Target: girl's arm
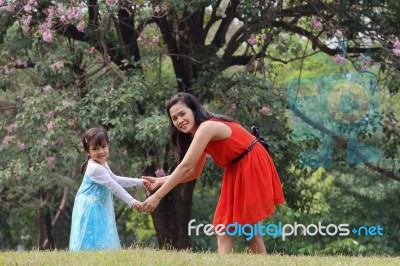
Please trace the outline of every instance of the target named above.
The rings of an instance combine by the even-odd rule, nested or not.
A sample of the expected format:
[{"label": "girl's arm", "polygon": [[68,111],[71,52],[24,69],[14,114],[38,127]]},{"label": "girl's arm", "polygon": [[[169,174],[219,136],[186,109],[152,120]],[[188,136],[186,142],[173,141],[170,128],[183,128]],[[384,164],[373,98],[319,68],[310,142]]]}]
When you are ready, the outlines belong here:
[{"label": "girl's arm", "polygon": [[126,177],[118,176],[114,174],[113,177],[116,182],[121,186],[123,187],[127,187],[142,186],[143,184],[143,179],[135,178]]},{"label": "girl's arm", "polygon": [[115,175],[111,170],[108,165],[109,164],[105,163],[107,167],[110,171],[111,172],[111,176],[119,185],[123,187],[127,187],[142,186],[143,184],[143,180],[138,178],[124,177]]},{"label": "girl's arm", "polygon": [[118,198],[122,200],[131,207],[135,202],[137,200],[133,198],[121,185],[116,182],[112,176],[113,175],[102,166],[98,165],[100,166],[96,166],[96,167],[93,171],[92,178],[93,176],[93,181],[99,184],[103,185],[109,190]]}]

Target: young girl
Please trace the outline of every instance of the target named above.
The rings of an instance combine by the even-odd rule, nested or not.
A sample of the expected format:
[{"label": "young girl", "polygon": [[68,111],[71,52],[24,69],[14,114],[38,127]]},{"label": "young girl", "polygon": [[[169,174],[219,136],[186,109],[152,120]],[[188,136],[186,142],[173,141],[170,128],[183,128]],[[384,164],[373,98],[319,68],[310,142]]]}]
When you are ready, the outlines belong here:
[{"label": "young girl", "polygon": [[[167,111],[170,118],[172,132],[171,139],[178,165],[170,175],[160,178],[142,177],[151,182],[151,191],[160,186],[158,190],[143,203],[143,210],[151,212],[156,208],[163,197],[179,183],[185,182],[197,178],[201,173],[204,166],[207,154],[211,155],[216,164],[225,168],[219,201],[214,216],[214,229],[218,224],[227,225],[237,223],[242,225],[247,224],[257,224],[274,212],[274,206],[285,202],[280,180],[272,160],[268,153],[261,143],[238,123],[222,115],[214,114],[203,107],[193,95],[186,93],[178,93],[167,104]],[[228,253],[233,251],[233,237],[227,234],[217,236],[219,253]],[[253,253],[267,253],[261,234],[257,234],[246,243]]]},{"label": "young girl", "polygon": [[109,155],[109,139],[108,134],[103,128],[90,128],[85,133],[82,139],[83,146],[88,157],[81,167],[81,173],[85,175],[76,196],[72,214],[72,221],[69,248],[70,251],[119,249],[121,247],[116,225],[113,200],[113,193],[131,207],[137,210],[141,210],[142,203],[131,196],[123,187],[143,186],[148,182],[141,179],[116,176],[109,168],[106,161]]}]

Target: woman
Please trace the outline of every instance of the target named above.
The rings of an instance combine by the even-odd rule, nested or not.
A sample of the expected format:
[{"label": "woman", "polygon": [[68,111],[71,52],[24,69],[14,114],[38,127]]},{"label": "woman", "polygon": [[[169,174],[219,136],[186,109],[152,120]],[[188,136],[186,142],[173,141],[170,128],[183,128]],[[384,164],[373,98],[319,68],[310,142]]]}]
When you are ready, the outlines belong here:
[{"label": "woman", "polygon": [[[142,177],[151,182],[151,190],[161,187],[143,203],[143,210],[151,212],[157,207],[161,199],[178,184],[195,179],[202,173],[207,154],[211,155],[216,164],[225,168],[219,201],[214,216],[214,227],[220,224],[227,225],[237,223],[242,225],[247,224],[257,224],[274,212],[274,206],[285,202],[279,177],[271,158],[261,143],[238,123],[226,117],[211,112],[205,109],[193,95],[186,93],[178,93],[167,104],[167,111],[170,118],[172,131],[171,140],[175,152],[177,167],[170,175],[160,178]],[[233,249],[233,237],[227,234],[217,235],[218,253],[231,253]],[[246,243],[253,253],[267,253],[261,234],[257,234]]]}]

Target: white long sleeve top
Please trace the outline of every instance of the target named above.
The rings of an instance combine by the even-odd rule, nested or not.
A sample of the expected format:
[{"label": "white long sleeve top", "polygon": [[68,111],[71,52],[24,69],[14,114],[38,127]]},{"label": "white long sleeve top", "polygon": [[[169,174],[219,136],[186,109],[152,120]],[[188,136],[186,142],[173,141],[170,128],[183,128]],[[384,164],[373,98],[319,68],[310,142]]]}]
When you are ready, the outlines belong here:
[{"label": "white long sleeve top", "polygon": [[91,175],[94,182],[105,186],[109,190],[117,197],[122,200],[131,207],[135,203],[136,199],[135,199],[122,187],[129,187],[140,186],[143,184],[143,180],[138,178],[121,177],[114,174],[110,169],[107,164],[103,165],[91,159],[89,159],[87,167],[84,175]]}]

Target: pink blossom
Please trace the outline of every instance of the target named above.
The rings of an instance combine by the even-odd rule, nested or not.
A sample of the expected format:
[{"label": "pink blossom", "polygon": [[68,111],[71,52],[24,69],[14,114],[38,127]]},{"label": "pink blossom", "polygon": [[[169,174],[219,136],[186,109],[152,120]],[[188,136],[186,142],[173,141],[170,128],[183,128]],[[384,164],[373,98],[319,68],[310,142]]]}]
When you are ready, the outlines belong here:
[{"label": "pink blossom", "polygon": [[311,21],[310,21],[312,25],[315,29],[320,29],[322,27],[322,23],[320,21],[319,22],[315,16],[312,16]]},{"label": "pink blossom", "polygon": [[32,6],[28,4],[29,5],[25,5],[24,7],[24,11],[27,13],[31,13],[32,9]]},{"label": "pink blossom", "polygon": [[267,39],[267,35],[266,34],[262,34],[261,37],[262,40],[266,40]]},{"label": "pink blossom", "polygon": [[48,85],[44,87],[43,90],[45,93],[50,93],[51,92],[53,88],[52,89],[51,85]]},{"label": "pink blossom", "polygon": [[338,28],[338,30],[336,30],[335,35],[338,39],[339,38],[343,36],[342,30],[341,32]]},{"label": "pink blossom", "polygon": [[52,34],[49,32],[44,32],[43,35],[43,40],[46,42],[51,42],[53,38]]},{"label": "pink blossom", "polygon": [[11,132],[15,131],[16,128],[17,130],[17,126],[14,122],[13,124],[10,124],[7,128],[8,134],[13,133]]},{"label": "pink blossom", "polygon": [[259,44],[258,43],[257,38],[256,40],[255,34],[251,34],[250,38],[247,40],[247,43],[252,46],[255,45]]},{"label": "pink blossom", "polygon": [[42,34],[48,31],[49,29],[47,25],[45,24],[40,24],[39,26],[39,30]]},{"label": "pink blossom", "polygon": [[223,19],[224,18],[226,17],[226,13],[223,11],[221,11],[220,15]]},{"label": "pink blossom", "polygon": [[142,42],[146,40],[147,38],[143,33],[139,33],[141,34],[139,35],[137,40],[140,42]]},{"label": "pink blossom", "polygon": [[27,62],[25,61],[20,60],[22,59],[18,59],[15,61],[15,65],[18,66],[22,66],[27,67]]},{"label": "pink blossom", "polygon": [[257,7],[257,9],[260,5],[258,1],[256,2],[255,3],[255,7]]},{"label": "pink blossom", "polygon": [[2,69],[5,74],[9,74],[10,71],[7,65],[2,68]]},{"label": "pink blossom", "polygon": [[19,175],[18,175],[14,177],[16,181],[20,181],[21,180],[21,176]]},{"label": "pink blossom", "polygon": [[272,111],[269,106],[263,106],[261,110],[260,111],[261,114],[267,116],[268,116],[272,115]]},{"label": "pink blossom", "polygon": [[265,5],[266,5],[270,3],[270,0],[265,0]]},{"label": "pink blossom", "polygon": [[159,5],[155,6],[154,11],[155,13],[159,13],[161,10],[159,6],[157,6]]},{"label": "pink blossom", "polygon": [[64,65],[62,61],[57,61],[55,62],[51,65],[50,66],[51,68],[56,69],[60,69],[64,67]]},{"label": "pink blossom", "polygon": [[166,176],[166,174],[164,170],[162,169],[157,169],[157,171],[155,171],[155,173],[157,177],[161,177]]},{"label": "pink blossom", "polygon": [[153,37],[152,35],[151,42],[155,44],[159,42],[159,36],[154,35]]},{"label": "pink blossom", "polygon": [[55,113],[54,111],[49,111],[49,112],[45,114],[45,116],[50,118],[54,117]]},{"label": "pink blossom", "polygon": [[61,16],[65,13],[64,8],[61,4],[58,4],[57,9],[56,7],[56,12],[59,13],[57,14]]},{"label": "pink blossom", "polygon": [[346,58],[343,57],[338,54],[333,58],[333,59],[336,64],[342,64],[346,62]]},{"label": "pink blossom", "polygon": [[10,2],[6,7],[4,7],[6,11],[11,13],[12,12],[13,12],[14,7],[13,6]]},{"label": "pink blossom", "polygon": [[61,15],[59,19],[61,23],[67,23],[67,20],[65,15],[62,15],[62,17]]},{"label": "pink blossom", "polygon": [[396,49],[400,49],[400,41],[395,41],[397,42],[394,42],[393,46],[395,50]]},{"label": "pink blossom", "polygon": [[10,136],[9,135],[5,136],[2,142],[2,144],[8,144],[11,140],[12,142],[13,136]]},{"label": "pink blossom", "polygon": [[122,156],[127,156],[128,154],[127,150],[124,150],[122,154],[124,155]]},{"label": "pink blossom", "polygon": [[228,112],[231,114],[234,114],[237,108],[237,105],[234,103],[233,102]]},{"label": "pink blossom", "polygon": [[62,105],[66,108],[71,106],[73,104],[71,102],[67,100],[63,100],[62,103]]},{"label": "pink blossom", "polygon": [[74,14],[73,10],[69,9],[71,10],[67,10],[66,13],[67,20],[70,21],[74,18],[75,14]]},{"label": "pink blossom", "polygon": [[95,60],[96,63],[104,63],[104,61],[103,57],[97,56]]},{"label": "pink blossom", "polygon": [[89,54],[94,55],[97,51],[95,47],[91,47],[89,51]]},{"label": "pink blossom", "polygon": [[395,55],[400,57],[400,49],[393,49],[393,51]]},{"label": "pink blossom", "polygon": [[54,124],[51,120],[50,122],[46,124],[46,128],[49,130],[52,130],[54,128]]},{"label": "pink blossom", "polygon": [[54,165],[56,161],[56,157],[54,156],[50,157],[47,159],[47,161],[49,166],[53,166]]},{"label": "pink blossom", "polygon": [[17,141],[17,146],[20,151],[21,151],[25,149],[25,144],[19,141]]},{"label": "pink blossom", "polygon": [[84,32],[84,25],[85,27],[84,22],[82,19],[76,27],[79,32]]},{"label": "pink blossom", "polygon": [[117,0],[106,0],[107,3],[112,5],[115,4],[116,4]]},{"label": "pink blossom", "polygon": [[33,172],[34,169],[33,166],[31,166],[27,169],[31,172]]}]

